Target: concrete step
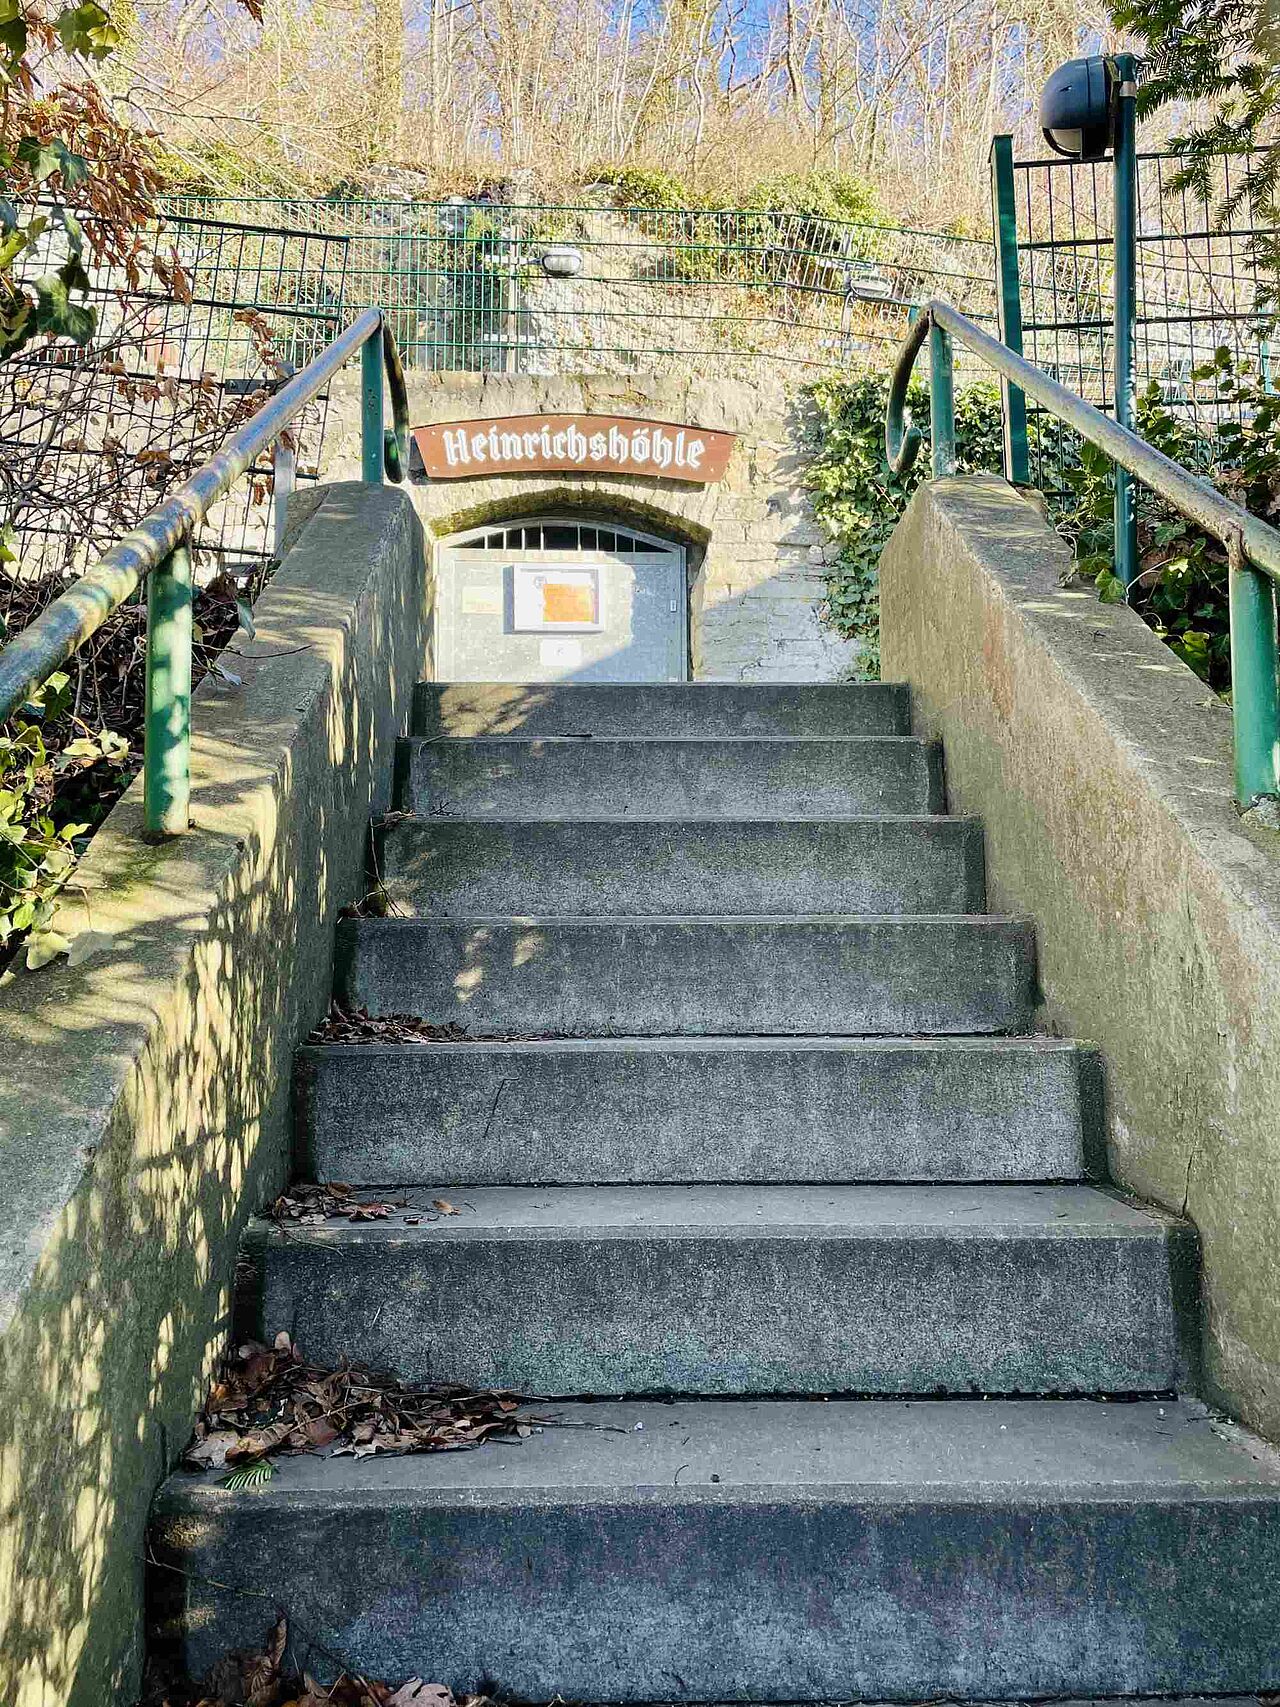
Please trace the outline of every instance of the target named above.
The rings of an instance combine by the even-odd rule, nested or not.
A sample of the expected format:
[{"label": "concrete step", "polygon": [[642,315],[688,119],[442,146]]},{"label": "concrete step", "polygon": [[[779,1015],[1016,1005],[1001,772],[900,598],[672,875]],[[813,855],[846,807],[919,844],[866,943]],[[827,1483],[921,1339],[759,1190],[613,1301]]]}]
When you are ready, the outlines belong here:
[{"label": "concrete step", "polygon": [[754,821],[586,820],[570,822],[399,820],[384,832],[379,867],[392,909],[401,915],[462,916],[493,913],[595,915],[799,913],[887,914],[978,913],[985,902],[982,829],[977,819],[922,816],[861,818],[834,821]]},{"label": "concrete step", "polygon": [[936,746],[910,737],[677,739],[607,737],[562,737],[407,740],[399,748],[396,798],[400,808],[423,817],[566,819],[593,817],[766,819],[939,812],[944,808],[940,758]]},{"label": "concrete step", "polygon": [[[1190,1227],[1087,1186],[744,1185],[460,1188],[436,1185],[409,1193],[409,1207],[375,1223],[251,1224],[243,1251],[249,1267],[241,1332],[261,1339],[287,1327],[310,1357],[327,1364],[346,1354],[403,1376],[560,1395],[659,1393],[1040,1393],[1164,1391],[1185,1384],[1196,1244]],[[459,1211],[442,1217],[429,1207],[439,1197]]]},{"label": "concrete step", "polygon": [[309,1046],[298,1052],[295,1079],[299,1167],[304,1177],[363,1183],[425,1184],[446,1178],[475,1184],[740,1181],[1074,1180],[1088,1172],[1100,1139],[1098,1059],[1056,1039],[688,1039],[667,1037],[501,1043]]},{"label": "concrete step", "polygon": [[799,684],[749,685],[733,683],[595,684],[547,684],[527,685],[429,682],[418,685],[414,709],[414,733],[426,736],[539,735],[691,736],[713,738],[755,735],[820,736],[905,734],[910,732],[909,689],[902,684]]},{"label": "concrete step", "polygon": [[336,990],[344,1005],[377,1014],[414,1014],[432,1023],[457,1023],[475,1034],[665,1035],[958,1034],[1029,1031],[1033,997],[1033,935],[1028,923],[994,916],[882,917],[475,918],[469,921],[366,919],[340,921],[337,931]]},{"label": "concrete step", "polygon": [[301,1662],[328,1679],[339,1665],[376,1677],[427,1676],[454,1689],[528,1701],[967,1701],[1273,1691],[1280,1685],[1280,1465],[1273,1450],[1213,1421],[1193,1403],[941,1402],[599,1404],[534,1408],[566,1425],[466,1453],[365,1459],[286,1458],[265,1487],[233,1493],[214,1476],[173,1476],[156,1500],[151,1538],[164,1625],[196,1676],[233,1648],[255,1646],[280,1606]]}]

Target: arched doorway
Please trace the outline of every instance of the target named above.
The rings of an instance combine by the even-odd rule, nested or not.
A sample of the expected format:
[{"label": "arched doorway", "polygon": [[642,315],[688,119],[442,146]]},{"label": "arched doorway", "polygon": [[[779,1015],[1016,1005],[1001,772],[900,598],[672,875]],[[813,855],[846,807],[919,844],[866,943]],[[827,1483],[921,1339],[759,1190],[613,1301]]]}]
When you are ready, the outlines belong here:
[{"label": "arched doorway", "polygon": [[518,518],[471,529],[442,541],[437,550],[437,666],[441,679],[455,681],[533,682],[563,680],[608,682],[685,680],[688,675],[688,607],[684,546],[602,515],[551,515]]}]

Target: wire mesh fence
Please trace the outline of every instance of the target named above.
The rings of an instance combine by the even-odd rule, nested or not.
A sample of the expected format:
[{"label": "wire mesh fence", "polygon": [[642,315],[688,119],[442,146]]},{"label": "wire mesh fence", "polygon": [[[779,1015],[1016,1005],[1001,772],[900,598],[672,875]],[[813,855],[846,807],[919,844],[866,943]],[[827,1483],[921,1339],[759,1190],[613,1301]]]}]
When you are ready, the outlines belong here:
[{"label": "wire mesh fence", "polygon": [[[132,279],[110,266],[96,268],[91,298],[98,320],[96,336],[84,351],[64,343],[30,345],[0,368],[0,512],[13,528],[22,574],[59,576],[82,571],[174,486],[194,472],[261,403],[266,389],[308,361],[335,337],[345,320],[345,239],[327,234],[174,214],[155,241],[164,278]],[[271,468],[257,466],[207,518],[195,539],[206,572],[246,573],[269,553]],[[296,432],[295,455],[299,480],[318,478],[327,398],[313,402]],[[42,271],[57,257],[52,245],[29,259],[32,272]]]},{"label": "wire mesh fence", "polygon": [[[1258,266],[1257,242],[1268,235],[1243,189],[1250,161],[1247,155],[1218,156],[1209,166],[1207,183],[1194,190],[1180,183],[1183,157],[1166,152],[1138,156],[1137,299],[1135,365],[1138,393],[1147,391],[1202,441],[1204,466],[1212,466],[1217,427],[1238,417],[1243,403],[1237,387],[1222,388],[1210,371],[1220,350],[1227,350],[1233,371],[1251,381],[1243,391],[1270,390],[1276,357],[1270,293],[1275,285]],[[1114,231],[1111,162],[1081,163],[1058,159],[1015,162],[1014,173],[1024,354],[1099,408],[1111,410],[1114,390],[1113,273]],[[1028,406],[1032,478],[1043,490],[1060,491],[1079,447],[1071,434]],[[1230,208],[1230,218],[1218,220],[1221,208]]]},{"label": "wire mesh fence", "polygon": [[347,302],[350,309],[376,305],[389,314],[407,365],[426,369],[552,373],[587,367],[619,372],[765,358],[801,368],[854,370],[883,364],[887,350],[901,341],[912,308],[933,293],[945,294],[977,320],[995,321],[989,245],[945,234],[850,223],[799,213],[494,204],[485,202],[253,201],[186,197],[167,202],[175,213],[280,222],[344,237],[348,243]]}]

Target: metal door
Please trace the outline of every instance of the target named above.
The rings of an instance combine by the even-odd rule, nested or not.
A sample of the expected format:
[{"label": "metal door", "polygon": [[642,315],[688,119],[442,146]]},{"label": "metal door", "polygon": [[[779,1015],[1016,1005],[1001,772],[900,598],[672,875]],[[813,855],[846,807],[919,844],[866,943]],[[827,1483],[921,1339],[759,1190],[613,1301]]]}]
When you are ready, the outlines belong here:
[{"label": "metal door", "polygon": [[687,676],[687,602],[684,548],[672,542],[602,519],[552,517],[513,521],[469,531],[443,542],[438,550],[437,653],[441,680],[525,683],[562,680],[610,682],[684,680]]}]

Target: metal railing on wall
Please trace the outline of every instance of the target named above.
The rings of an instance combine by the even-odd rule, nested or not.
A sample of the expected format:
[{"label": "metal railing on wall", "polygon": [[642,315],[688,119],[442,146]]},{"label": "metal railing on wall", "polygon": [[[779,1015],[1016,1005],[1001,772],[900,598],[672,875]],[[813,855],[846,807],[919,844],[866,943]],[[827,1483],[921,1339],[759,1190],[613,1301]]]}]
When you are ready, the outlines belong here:
[{"label": "metal railing on wall", "polygon": [[380,305],[395,331],[406,365],[431,369],[551,373],[604,365],[627,371],[658,366],[762,357],[798,367],[862,369],[878,366],[901,335],[912,307],[943,290],[979,322],[994,323],[995,307],[989,244],[951,234],[852,222],[781,210],[615,208],[607,203],[516,206],[482,201],[425,202],[168,197],[163,207],[170,215],[278,224],[343,238],[347,245],[346,300],[353,307]]},{"label": "metal railing on wall", "polygon": [[[403,372],[392,333],[380,312],[371,308],[311,359],[197,470],[0,651],[0,726],[21,708],[139,586],[147,582],[146,698],[144,744],[144,824],[149,836],[179,835],[188,829],[190,784],[190,711],[193,637],[191,537],[202,521],[264,453],[280,442],[344,364],[359,352],[362,366],[362,477],[369,483],[403,479],[408,453],[408,415]],[[394,428],[384,431],[385,381],[391,395]]]},{"label": "metal railing on wall", "polygon": [[1236,798],[1242,810],[1280,796],[1280,677],[1278,673],[1276,586],[1280,581],[1280,532],[1231,501],[1210,484],[1164,454],[1032,362],[1013,351],[947,303],[934,300],[915,323],[896,360],[886,416],[885,455],[894,473],[906,473],[919,453],[921,434],[907,422],[906,401],[912,368],[927,337],[930,348],[930,422],[933,476],[950,476],[956,469],[953,339],[1043,414],[1063,423],[1220,542],[1226,548],[1229,570],[1229,615]]},{"label": "metal railing on wall", "polygon": [[[246,419],[256,402],[328,347],[344,325],[348,242],[342,236],[312,230],[173,214],[153,244],[164,276],[142,275],[105,262],[96,268],[87,301],[98,317],[95,337],[85,349],[36,342],[5,362],[0,377],[0,518],[13,528],[24,575],[46,574],[51,580],[81,571]],[[271,557],[274,541],[269,505],[274,471],[264,463],[206,516],[196,540],[205,562],[238,577]],[[328,394],[321,389],[294,422],[288,446],[293,478],[303,482],[318,478]],[[32,265],[43,271],[51,257],[37,254]]]},{"label": "metal railing on wall", "polygon": [[[1139,390],[1153,386],[1163,405],[1201,436],[1209,468],[1217,427],[1240,418],[1241,402],[1204,374],[1224,348],[1235,371],[1249,376],[1254,389],[1272,390],[1278,368],[1272,302],[1274,283],[1259,266],[1258,240],[1273,237],[1245,190],[1254,156],[1227,153],[1202,162],[1205,180],[1198,188],[1180,182],[1187,159],[1175,151],[1137,151],[1135,162],[1133,376]],[[1116,380],[1114,162],[1013,158],[1011,139],[998,137],[992,150],[992,195],[1005,342],[1083,398],[1110,412]],[[1079,450],[1071,434],[1032,431],[1026,453],[1032,483],[1050,494],[1064,490],[1063,470]],[[1039,408],[1032,402],[1028,410],[1033,424]]]}]

